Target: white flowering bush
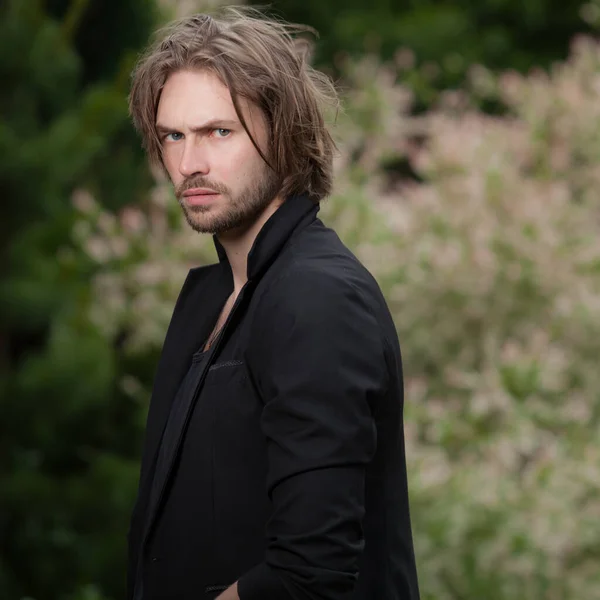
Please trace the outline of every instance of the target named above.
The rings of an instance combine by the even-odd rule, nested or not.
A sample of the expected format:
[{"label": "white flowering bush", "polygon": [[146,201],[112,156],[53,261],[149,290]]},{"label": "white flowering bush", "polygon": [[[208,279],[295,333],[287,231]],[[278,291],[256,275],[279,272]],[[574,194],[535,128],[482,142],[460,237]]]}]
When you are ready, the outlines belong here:
[{"label": "white flowering bush", "polygon": [[[403,351],[406,381],[406,435],[414,531],[422,597],[427,600],[590,599],[600,596],[600,243],[600,46],[588,38],[575,39],[570,59],[547,73],[492,75],[480,66],[473,69],[469,94],[449,91],[440,105],[426,115],[410,115],[411,93],[394,83],[405,56],[388,66],[368,58],[347,68],[346,109],[338,124],[337,188],[320,213],[378,278],[393,313]],[[107,337],[126,330],[125,352],[144,355],[149,347],[160,348],[178,290],[189,267],[215,260],[211,237],[200,237],[185,226],[167,185],[161,183],[146,207],[130,207],[115,217],[104,213],[83,190],[74,199],[81,216],[73,238],[97,268],[88,316]],[[120,386],[146,404],[151,383],[125,374]],[[500,102],[508,108],[502,116],[488,116],[474,108],[481,98]]]}]

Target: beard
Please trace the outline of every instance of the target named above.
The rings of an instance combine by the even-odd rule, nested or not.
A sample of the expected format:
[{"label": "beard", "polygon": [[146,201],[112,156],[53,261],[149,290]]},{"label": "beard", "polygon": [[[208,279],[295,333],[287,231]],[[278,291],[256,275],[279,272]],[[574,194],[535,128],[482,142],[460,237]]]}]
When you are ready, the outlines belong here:
[{"label": "beard", "polygon": [[[197,232],[218,235],[231,230],[248,228],[258,218],[277,195],[281,188],[281,179],[265,165],[260,174],[241,192],[235,195],[225,186],[212,181],[202,176],[193,176],[183,181],[180,185],[176,187],[175,194],[182,208],[187,222],[192,229]],[[208,188],[220,194],[221,198],[215,203],[208,205],[190,206],[185,204],[185,199],[182,194],[187,190],[194,188]]]}]

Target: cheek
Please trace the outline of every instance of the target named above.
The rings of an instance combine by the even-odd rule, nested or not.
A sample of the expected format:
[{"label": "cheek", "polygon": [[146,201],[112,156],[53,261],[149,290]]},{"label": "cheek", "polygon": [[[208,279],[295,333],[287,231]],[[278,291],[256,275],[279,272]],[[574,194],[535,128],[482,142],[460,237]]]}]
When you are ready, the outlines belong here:
[{"label": "cheek", "polygon": [[254,146],[250,145],[250,147],[245,147],[241,153],[237,164],[240,165],[239,172],[246,180],[255,179],[259,178],[263,172],[266,166],[263,160],[258,153]]},{"label": "cheek", "polygon": [[223,181],[227,181],[234,187],[244,187],[261,174],[264,163],[253,147],[249,149],[245,146],[242,147],[230,148],[225,152],[221,156],[217,166],[216,161],[212,166],[212,171],[216,175]]},{"label": "cheek", "polygon": [[164,166],[172,182],[176,184],[180,182],[183,178],[183,177],[179,171],[180,158],[176,147],[170,147],[170,148],[163,150],[162,158]]}]

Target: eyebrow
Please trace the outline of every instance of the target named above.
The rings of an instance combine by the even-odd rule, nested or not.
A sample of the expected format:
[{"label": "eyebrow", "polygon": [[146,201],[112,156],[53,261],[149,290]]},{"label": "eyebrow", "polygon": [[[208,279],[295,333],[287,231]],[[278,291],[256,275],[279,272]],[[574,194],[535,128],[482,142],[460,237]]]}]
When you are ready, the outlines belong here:
[{"label": "eyebrow", "polygon": [[[228,128],[241,124],[237,121],[233,120],[213,119],[200,126],[190,127],[189,129],[194,133],[203,133],[216,128]],[[173,127],[169,127],[160,123],[156,123],[156,129],[159,134],[174,132],[179,130]]]}]

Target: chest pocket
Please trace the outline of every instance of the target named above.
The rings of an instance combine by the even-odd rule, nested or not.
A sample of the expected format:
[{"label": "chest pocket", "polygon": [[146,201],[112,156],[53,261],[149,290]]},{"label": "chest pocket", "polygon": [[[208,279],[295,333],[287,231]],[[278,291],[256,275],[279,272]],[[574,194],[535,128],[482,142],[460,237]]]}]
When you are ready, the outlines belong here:
[{"label": "chest pocket", "polygon": [[260,418],[262,411],[262,403],[258,397],[250,380],[244,362],[237,360],[229,360],[211,365],[205,379],[201,397],[202,404],[210,408],[214,430],[213,434],[228,437],[234,436],[239,439],[235,442],[243,444],[243,438],[253,437],[253,431],[258,432],[260,428]]},{"label": "chest pocket", "polygon": [[221,382],[222,383],[227,381],[227,379],[235,376],[239,373],[244,372],[245,368],[243,361],[237,360],[230,360],[228,361],[218,362],[210,366],[205,381],[206,384],[217,383]]}]

